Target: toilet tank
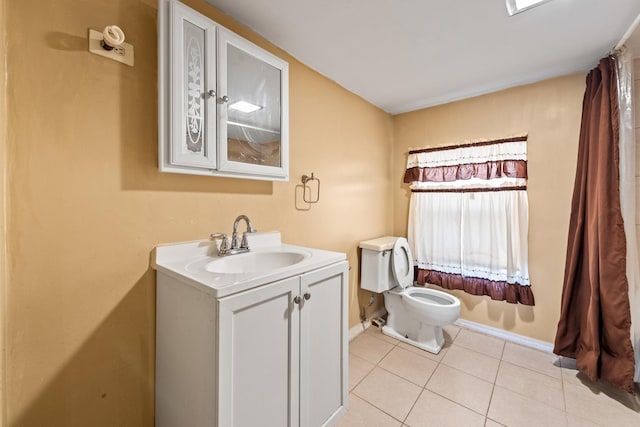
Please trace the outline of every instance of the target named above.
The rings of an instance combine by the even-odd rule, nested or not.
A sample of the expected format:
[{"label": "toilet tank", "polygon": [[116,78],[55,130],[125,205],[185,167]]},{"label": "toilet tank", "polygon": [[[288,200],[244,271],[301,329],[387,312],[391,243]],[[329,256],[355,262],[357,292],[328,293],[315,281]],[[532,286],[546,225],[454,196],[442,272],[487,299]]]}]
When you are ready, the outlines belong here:
[{"label": "toilet tank", "polygon": [[361,265],[361,288],[372,292],[381,293],[394,287],[394,281],[391,268],[392,249],[398,237],[388,236],[361,242],[359,246],[362,250]]}]

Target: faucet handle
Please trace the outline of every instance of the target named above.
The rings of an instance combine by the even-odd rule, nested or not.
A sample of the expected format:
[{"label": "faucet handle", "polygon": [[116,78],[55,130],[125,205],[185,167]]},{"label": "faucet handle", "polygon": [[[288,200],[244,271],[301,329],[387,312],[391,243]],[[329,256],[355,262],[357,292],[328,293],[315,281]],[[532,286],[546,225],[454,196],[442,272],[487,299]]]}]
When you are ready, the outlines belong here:
[{"label": "faucet handle", "polygon": [[242,243],[241,244],[241,240],[238,236],[237,233],[234,233],[231,239],[231,248],[233,249],[237,249],[241,247]]},{"label": "faucet handle", "polygon": [[239,247],[249,249],[248,241],[247,237],[247,233],[253,233],[250,231],[246,231],[248,232],[244,232],[242,236],[241,246]]},{"label": "faucet handle", "polygon": [[226,233],[213,233],[210,235],[210,239],[213,240],[218,239],[222,239],[220,246],[219,251],[222,252],[229,250],[231,246],[229,239]]}]

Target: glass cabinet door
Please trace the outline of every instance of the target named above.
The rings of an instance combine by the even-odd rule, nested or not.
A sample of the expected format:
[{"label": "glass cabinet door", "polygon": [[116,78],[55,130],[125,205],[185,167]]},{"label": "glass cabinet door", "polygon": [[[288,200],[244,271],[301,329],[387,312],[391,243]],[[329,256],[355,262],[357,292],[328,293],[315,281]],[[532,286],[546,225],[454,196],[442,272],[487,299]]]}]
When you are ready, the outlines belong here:
[{"label": "glass cabinet door", "polygon": [[220,29],[218,34],[219,90],[218,104],[220,117],[219,132],[219,170],[224,171],[249,173],[287,179],[288,175],[288,89],[287,66],[285,62],[232,33]]},{"label": "glass cabinet door", "polygon": [[171,51],[171,69],[172,87],[170,98],[173,119],[171,132],[173,141],[170,152],[171,164],[190,167],[204,167],[212,169],[216,168],[216,76],[215,52],[216,46],[215,35],[216,27],[211,20],[178,2],[171,2],[171,11],[172,42]]},{"label": "glass cabinet door", "polygon": [[206,16],[186,6],[177,0],[158,0],[158,164],[162,172],[277,181],[288,181],[288,63],[274,55],[224,28]]}]

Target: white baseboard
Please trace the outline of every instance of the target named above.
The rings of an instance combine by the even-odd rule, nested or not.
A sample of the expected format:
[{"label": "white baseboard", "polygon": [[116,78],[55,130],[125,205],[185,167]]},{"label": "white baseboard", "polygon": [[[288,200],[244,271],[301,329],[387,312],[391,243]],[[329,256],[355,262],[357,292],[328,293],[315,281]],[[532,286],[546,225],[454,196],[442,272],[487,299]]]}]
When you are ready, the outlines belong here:
[{"label": "white baseboard", "polygon": [[454,324],[458,326],[479,332],[521,345],[532,348],[549,353],[553,353],[553,344],[517,334],[497,328],[462,319],[458,319]]},{"label": "white baseboard", "polygon": [[361,322],[349,329],[349,342],[355,338],[362,333],[371,326],[370,319],[377,317],[383,316],[386,312],[385,308],[381,308],[375,312],[367,319],[363,322]]}]

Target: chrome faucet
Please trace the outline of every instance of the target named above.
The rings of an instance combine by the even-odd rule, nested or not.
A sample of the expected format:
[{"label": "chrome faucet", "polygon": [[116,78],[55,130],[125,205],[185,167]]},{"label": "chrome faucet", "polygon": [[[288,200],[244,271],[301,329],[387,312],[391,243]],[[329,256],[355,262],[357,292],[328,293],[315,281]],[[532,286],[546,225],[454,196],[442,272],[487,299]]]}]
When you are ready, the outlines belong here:
[{"label": "chrome faucet", "polygon": [[[239,215],[234,222],[231,242],[225,233],[214,233],[209,236],[213,239],[221,238],[222,240],[218,253],[219,256],[233,255],[247,252],[250,250],[248,244],[247,233],[253,233],[258,230],[254,229],[250,220],[246,215]],[[238,227],[241,220],[246,221],[246,231],[243,232],[242,239],[239,238],[238,233]]]},{"label": "chrome faucet", "polygon": [[[234,221],[232,237],[232,249],[243,249],[249,250],[247,239],[247,233],[253,233],[258,231],[254,229],[250,220],[246,215],[239,215]],[[246,231],[243,233],[242,240],[238,237],[238,227],[241,220],[244,220],[246,224]]]}]

